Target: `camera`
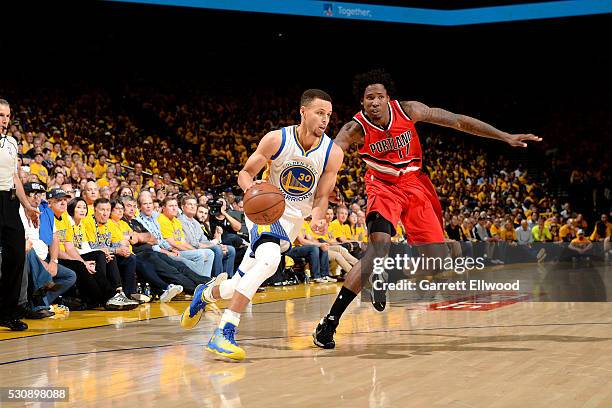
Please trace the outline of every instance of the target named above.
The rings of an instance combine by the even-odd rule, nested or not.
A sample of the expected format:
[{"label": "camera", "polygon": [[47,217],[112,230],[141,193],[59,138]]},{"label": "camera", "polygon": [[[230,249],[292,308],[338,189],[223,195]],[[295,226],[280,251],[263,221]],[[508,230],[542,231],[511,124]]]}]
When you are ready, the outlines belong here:
[{"label": "camera", "polygon": [[222,199],[218,198],[214,198],[207,201],[207,205],[209,208],[209,215],[211,216],[215,216],[221,213],[221,209],[223,205]]}]

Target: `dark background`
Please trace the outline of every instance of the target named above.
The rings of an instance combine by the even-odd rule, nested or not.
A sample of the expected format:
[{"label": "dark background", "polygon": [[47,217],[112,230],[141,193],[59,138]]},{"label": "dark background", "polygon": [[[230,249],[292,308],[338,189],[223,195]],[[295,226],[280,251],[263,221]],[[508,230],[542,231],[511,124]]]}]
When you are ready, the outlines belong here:
[{"label": "dark background", "polygon": [[[6,10],[0,45],[3,57],[2,84],[19,88],[53,86],[81,89],[83,83],[100,85],[109,90],[127,83],[144,82],[170,91],[184,87],[211,88],[218,92],[239,92],[243,89],[263,86],[273,89],[319,87],[328,90],[335,99],[352,103],[351,84],[353,74],[372,67],[384,67],[394,75],[401,99],[413,99],[474,115],[480,115],[511,131],[541,131],[545,116],[560,110],[580,112],[587,116],[592,109],[610,110],[612,54],[608,45],[612,34],[612,16],[607,15],[453,27],[438,27],[367,22],[125,4],[110,2],[39,4],[25,2]],[[512,108],[512,115],[504,113]]]},{"label": "dark background", "polygon": [[[587,171],[607,168],[612,137],[612,79],[612,55],[609,44],[612,33],[612,14],[456,27],[440,27],[233,12],[127,4],[111,2],[56,2],[49,4],[22,2],[3,8],[3,29],[0,38],[1,65],[0,94],[13,102],[43,106],[103,91],[113,105],[100,110],[116,116],[126,111],[146,132],[170,134],[157,117],[158,103],[194,105],[200,96],[221,104],[234,100],[248,105],[249,97],[260,99],[281,97],[280,105],[296,101],[304,89],[313,87],[325,89],[333,96],[337,118],[329,127],[330,136],[360,107],[351,90],[353,74],[375,67],[384,67],[394,76],[398,91],[394,98],[417,101],[480,118],[510,133],[534,133],[545,138],[543,143],[529,145],[529,149],[514,149],[496,142],[490,143],[432,125],[417,125],[425,146],[425,160],[436,161],[427,146],[429,135],[444,143],[443,150],[464,149],[469,155],[484,148],[492,168],[506,160],[527,169],[532,179],[545,184],[551,195],[561,199],[584,200],[582,206],[587,212],[591,195],[589,183],[584,191],[570,186],[570,174],[575,167]],[[234,120],[253,122],[253,114],[241,109]],[[608,170],[604,170],[605,180],[596,182],[610,187]]]}]

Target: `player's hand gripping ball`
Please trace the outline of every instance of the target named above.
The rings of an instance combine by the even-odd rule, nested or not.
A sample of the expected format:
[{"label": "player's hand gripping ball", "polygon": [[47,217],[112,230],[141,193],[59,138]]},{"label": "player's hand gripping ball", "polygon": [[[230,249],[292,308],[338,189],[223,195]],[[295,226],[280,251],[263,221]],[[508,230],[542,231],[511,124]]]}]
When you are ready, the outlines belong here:
[{"label": "player's hand gripping ball", "polygon": [[281,191],[275,186],[267,182],[260,182],[252,185],[245,193],[243,199],[243,206],[246,216],[254,223],[260,225],[270,225],[280,219],[285,209],[285,198]]}]

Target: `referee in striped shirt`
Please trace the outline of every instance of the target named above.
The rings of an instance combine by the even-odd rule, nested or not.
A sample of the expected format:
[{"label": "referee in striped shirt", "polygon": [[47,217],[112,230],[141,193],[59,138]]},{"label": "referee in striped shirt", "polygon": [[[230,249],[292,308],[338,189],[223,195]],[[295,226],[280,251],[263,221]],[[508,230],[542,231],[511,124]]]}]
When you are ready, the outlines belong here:
[{"label": "referee in striped shirt", "polygon": [[11,110],[9,104],[5,99],[0,99],[0,246],[2,250],[0,285],[0,325],[15,331],[22,331],[28,328],[27,324],[21,321],[22,313],[18,305],[21,287],[21,283],[25,259],[25,235],[24,228],[19,215],[19,202],[23,205],[26,215],[34,225],[38,224],[39,211],[30,205],[25,193],[19,176],[18,159],[18,143],[13,137],[6,134],[9,127]]}]

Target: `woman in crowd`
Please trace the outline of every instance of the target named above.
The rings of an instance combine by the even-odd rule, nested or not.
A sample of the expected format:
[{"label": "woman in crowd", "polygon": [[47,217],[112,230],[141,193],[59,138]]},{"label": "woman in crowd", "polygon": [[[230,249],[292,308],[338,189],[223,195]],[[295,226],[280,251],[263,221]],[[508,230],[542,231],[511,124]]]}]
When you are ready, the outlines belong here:
[{"label": "woman in crowd", "polygon": [[87,307],[95,308],[101,305],[110,310],[129,310],[136,307],[138,303],[123,298],[122,295],[115,290],[107,278],[107,257],[103,251],[91,249],[88,243],[84,238],[83,232],[81,228],[81,221],[87,216],[87,204],[83,198],[78,197],[71,200],[66,208],[72,225],[73,233],[73,244],[83,260],[95,262],[95,269],[93,273],[85,268],[76,268],[72,269],[77,273],[77,286],[81,297]]}]

